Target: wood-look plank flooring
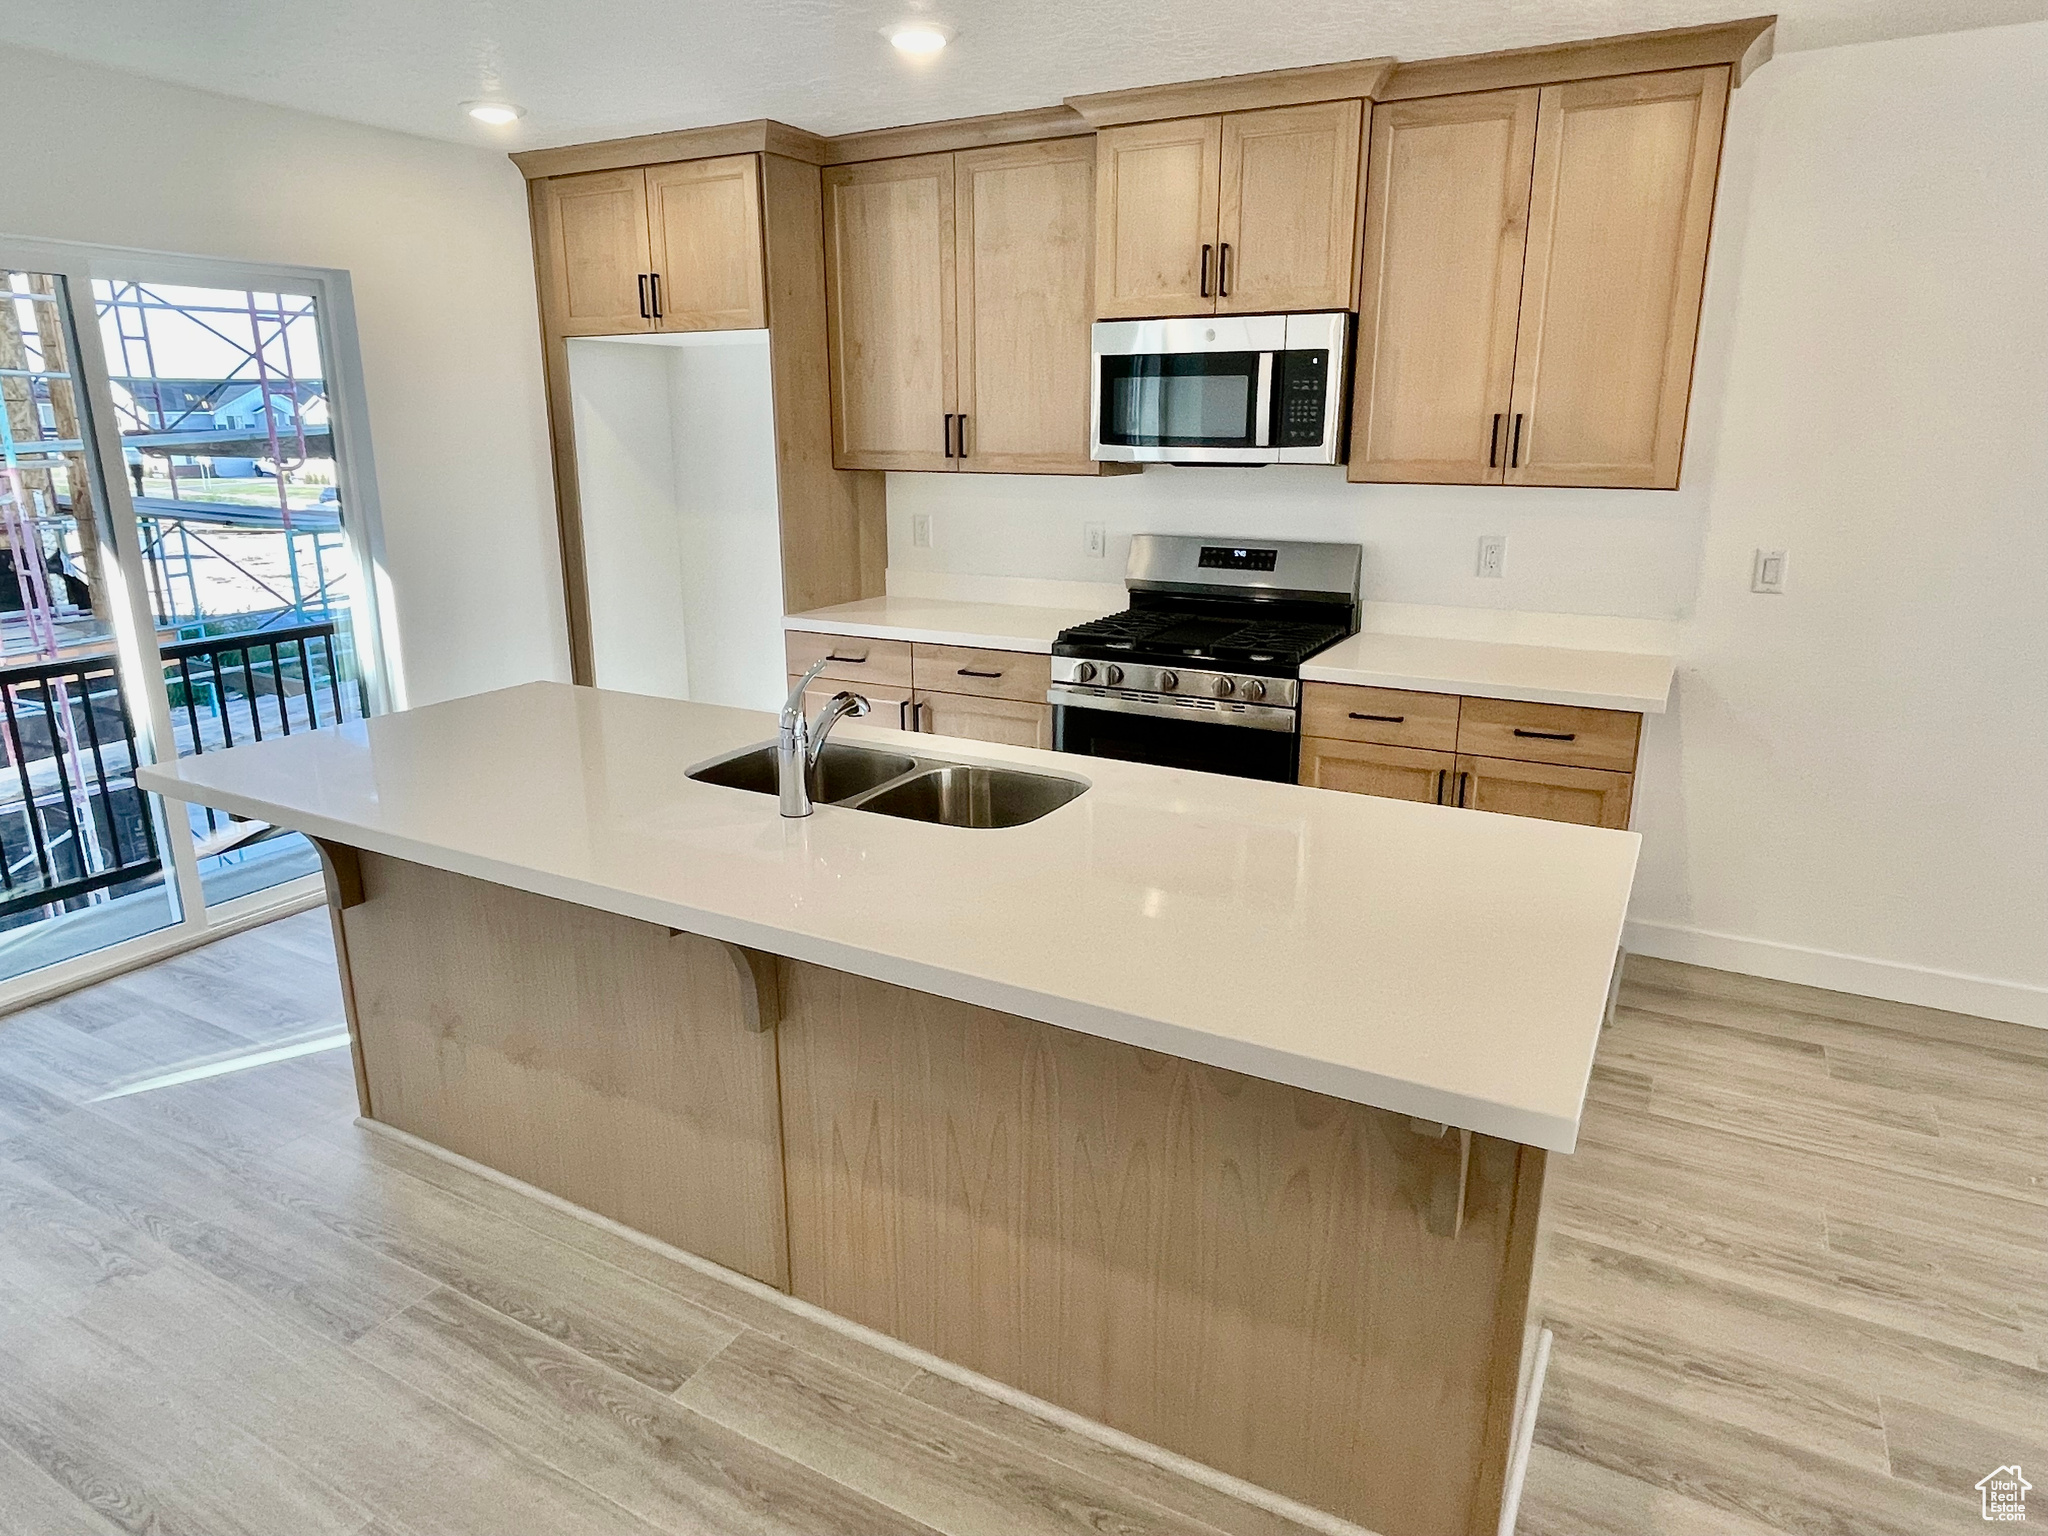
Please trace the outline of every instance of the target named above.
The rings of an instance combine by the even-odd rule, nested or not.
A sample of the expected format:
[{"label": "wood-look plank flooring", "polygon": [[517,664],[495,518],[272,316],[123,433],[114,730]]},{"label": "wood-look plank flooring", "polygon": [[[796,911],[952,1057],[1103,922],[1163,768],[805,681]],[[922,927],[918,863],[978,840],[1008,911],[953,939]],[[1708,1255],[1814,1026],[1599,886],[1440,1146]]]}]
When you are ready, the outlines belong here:
[{"label": "wood-look plank flooring", "polygon": [[[323,914],[312,912],[0,1020],[0,1536],[127,1532],[334,1536],[494,1536],[510,1529],[579,1533],[1166,1533],[1302,1536],[1305,1528],[877,1351],[477,1176],[357,1128],[347,1052],[326,1052],[117,1098],[100,1094],[182,1067],[336,1032],[342,1019]],[[1552,1160],[1536,1291],[1556,1340],[1521,1516],[1523,1536],[1890,1536],[1982,1528],[1973,1483],[2000,1463],[2048,1466],[2048,1033],[1636,960],[1600,1055],[1579,1153]]]}]

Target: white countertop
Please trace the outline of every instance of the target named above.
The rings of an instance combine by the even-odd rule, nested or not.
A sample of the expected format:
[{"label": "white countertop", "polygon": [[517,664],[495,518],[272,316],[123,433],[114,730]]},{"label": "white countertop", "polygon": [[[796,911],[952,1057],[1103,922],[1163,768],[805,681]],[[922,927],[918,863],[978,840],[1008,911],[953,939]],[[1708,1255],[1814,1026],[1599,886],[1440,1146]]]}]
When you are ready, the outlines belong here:
[{"label": "white countertop", "polygon": [[1098,618],[1111,609],[1039,607],[918,597],[888,596],[850,602],[788,616],[784,620],[785,629],[1045,654],[1061,630]]},{"label": "white countertop", "polygon": [[1301,667],[1302,679],[1651,713],[1664,713],[1676,664],[1672,656],[1368,632],[1356,634],[1315,656]]},{"label": "white countertop", "polygon": [[1573,1147],[1641,839],[1633,834],[850,725],[838,735],[915,753],[1017,765],[1086,779],[1090,790],[1038,822],[1002,831],[947,828],[830,806],[786,822],[772,797],[695,783],[685,769],[773,734],[766,714],[539,683],[141,769],[143,786],[385,854],[1380,1107],[1562,1152]]}]

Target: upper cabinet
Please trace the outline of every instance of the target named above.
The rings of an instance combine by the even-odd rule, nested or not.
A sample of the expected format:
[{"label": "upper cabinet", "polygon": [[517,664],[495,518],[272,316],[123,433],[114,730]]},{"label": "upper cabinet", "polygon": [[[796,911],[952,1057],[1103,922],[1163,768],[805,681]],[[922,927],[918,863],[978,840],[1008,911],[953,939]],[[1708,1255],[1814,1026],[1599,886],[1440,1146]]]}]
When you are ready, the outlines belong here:
[{"label": "upper cabinet", "polygon": [[658,166],[550,177],[536,183],[536,238],[548,325],[558,337],[758,328],[766,325],[758,157],[748,154]]},{"label": "upper cabinet", "polygon": [[844,468],[1023,473],[1098,473],[1089,456],[1089,375],[1095,163],[1092,140],[1072,138],[831,167],[824,176],[826,258],[835,463]]},{"label": "upper cabinet", "polygon": [[1111,318],[1350,308],[1352,298],[1363,103],[1353,99],[1103,128],[1097,136],[1097,316]]},{"label": "upper cabinet", "polygon": [[1676,488],[1678,478],[1730,70],[1716,67],[1380,104],[1375,108],[1366,196],[1359,330],[1349,477],[1356,481]]}]

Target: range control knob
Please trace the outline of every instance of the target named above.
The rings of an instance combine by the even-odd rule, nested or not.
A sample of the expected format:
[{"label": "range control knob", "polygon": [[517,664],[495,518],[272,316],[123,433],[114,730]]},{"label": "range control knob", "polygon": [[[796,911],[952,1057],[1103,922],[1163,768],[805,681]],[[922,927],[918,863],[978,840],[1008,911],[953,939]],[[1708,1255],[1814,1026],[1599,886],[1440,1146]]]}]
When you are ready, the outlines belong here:
[{"label": "range control knob", "polygon": [[1093,681],[1097,674],[1097,667],[1093,662],[1083,661],[1077,667],[1075,673],[1076,680],[1083,683],[1087,683]]},{"label": "range control knob", "polygon": [[1243,698],[1250,701],[1257,701],[1266,697],[1267,689],[1263,681],[1253,678],[1245,681],[1241,691]]},{"label": "range control knob", "polygon": [[1214,691],[1217,697],[1227,697],[1235,691],[1236,684],[1233,678],[1226,676],[1220,676],[1215,679],[1214,686]]},{"label": "range control knob", "polygon": [[1157,680],[1159,691],[1170,692],[1176,690],[1179,684],[1179,678],[1177,673],[1171,670],[1164,670],[1159,673]]},{"label": "range control knob", "polygon": [[1118,665],[1109,663],[1104,670],[1104,683],[1109,686],[1115,686],[1121,683],[1124,677],[1123,669]]}]

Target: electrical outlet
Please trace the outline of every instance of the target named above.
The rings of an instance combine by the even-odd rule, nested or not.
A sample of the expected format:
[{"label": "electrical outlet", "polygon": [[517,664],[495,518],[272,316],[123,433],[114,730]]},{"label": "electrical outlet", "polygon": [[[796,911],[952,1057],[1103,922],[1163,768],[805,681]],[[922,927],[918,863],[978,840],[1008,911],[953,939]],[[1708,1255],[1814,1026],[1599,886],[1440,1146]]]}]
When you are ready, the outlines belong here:
[{"label": "electrical outlet", "polygon": [[1767,550],[1759,548],[1754,551],[1751,588],[1754,593],[1767,594],[1782,594],[1785,590],[1787,552],[1783,550]]},{"label": "electrical outlet", "polygon": [[932,522],[930,514],[913,514],[911,520],[911,541],[914,548],[930,548],[932,544]]},{"label": "electrical outlet", "polygon": [[1106,524],[1099,522],[1084,523],[1084,544],[1086,555],[1091,558],[1099,559],[1106,558],[1107,550]]},{"label": "electrical outlet", "polygon": [[1503,577],[1506,535],[1486,535],[1479,538],[1476,573],[1479,577],[1497,579]]}]

